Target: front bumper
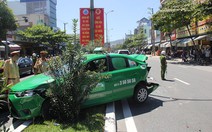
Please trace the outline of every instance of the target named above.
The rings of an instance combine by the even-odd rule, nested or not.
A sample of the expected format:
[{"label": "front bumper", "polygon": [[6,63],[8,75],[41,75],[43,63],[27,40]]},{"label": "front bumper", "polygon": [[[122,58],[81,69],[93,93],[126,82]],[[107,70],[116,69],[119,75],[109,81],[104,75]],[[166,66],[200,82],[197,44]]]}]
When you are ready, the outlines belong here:
[{"label": "front bumper", "polygon": [[21,119],[30,119],[37,116],[41,115],[41,112],[42,104],[44,100],[41,96],[37,94],[29,97],[18,97],[14,94],[16,93],[10,93],[8,97],[9,97],[9,109],[11,114],[14,118]]},{"label": "front bumper", "polygon": [[149,94],[156,90],[159,86],[159,84],[157,83],[149,82],[146,84],[148,93]]}]

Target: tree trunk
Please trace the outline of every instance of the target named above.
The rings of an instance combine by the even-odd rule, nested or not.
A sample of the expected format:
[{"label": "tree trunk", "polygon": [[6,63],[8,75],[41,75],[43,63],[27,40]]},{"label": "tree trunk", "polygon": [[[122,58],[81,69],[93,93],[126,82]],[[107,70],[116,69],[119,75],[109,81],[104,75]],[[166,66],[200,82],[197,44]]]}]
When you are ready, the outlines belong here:
[{"label": "tree trunk", "polygon": [[194,40],[191,36],[191,33],[188,25],[186,25],[187,29],[189,33],[190,38],[191,38],[193,45],[195,49],[195,54],[197,51],[196,46]]}]

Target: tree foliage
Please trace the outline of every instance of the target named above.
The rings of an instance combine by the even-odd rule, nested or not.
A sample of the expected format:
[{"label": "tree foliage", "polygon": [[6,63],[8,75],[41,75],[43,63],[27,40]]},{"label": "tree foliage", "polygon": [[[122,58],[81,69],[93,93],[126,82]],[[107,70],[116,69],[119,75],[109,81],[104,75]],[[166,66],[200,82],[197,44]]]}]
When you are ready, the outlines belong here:
[{"label": "tree foliage", "polygon": [[[85,101],[91,91],[98,83],[102,78],[100,74],[93,71],[86,70],[86,64],[82,61],[85,60],[81,45],[79,43],[77,44],[73,44],[74,39],[73,39],[68,42],[68,43],[67,47],[63,51],[62,55],[52,58],[50,62],[50,74],[56,81],[50,88],[47,92],[47,96],[50,98],[50,102],[52,106],[52,114],[53,112],[55,117],[61,121],[75,122],[78,118],[82,103]],[[77,28],[77,23],[76,19],[74,19],[73,26],[73,30]]]},{"label": "tree foliage", "polygon": [[59,44],[63,42],[67,42],[70,37],[70,36],[59,30],[60,31],[53,31],[50,27],[42,25],[35,25],[31,27],[30,27],[23,31],[19,31],[18,34],[19,35],[21,36],[23,40],[27,41],[32,42],[38,45],[39,44],[45,44],[50,47],[54,49],[53,50],[58,48]]},{"label": "tree foliage", "polygon": [[0,2],[0,40],[2,39],[6,39],[6,35],[7,31],[14,30],[16,30],[17,26],[15,22],[16,22],[15,19],[14,15],[11,9],[9,9],[7,5],[6,6],[5,2],[1,1],[3,2]]},{"label": "tree foliage", "polygon": [[61,121],[67,121],[72,122],[77,121],[80,110],[82,103],[84,102],[91,91],[98,83],[101,77],[100,74],[92,71],[86,71],[86,65],[82,63],[82,60],[84,60],[83,54],[82,54],[80,45],[75,44],[75,45],[69,43],[66,49],[61,56],[52,59],[51,63],[50,64],[51,74],[55,80],[57,80],[53,86],[49,89],[48,90],[48,95],[53,108],[53,112],[57,119]]},{"label": "tree foliage", "polygon": [[140,47],[141,46],[145,44],[146,37],[143,31],[143,28],[141,28],[138,30],[138,34],[134,34],[132,37],[125,40],[123,46],[122,47],[123,49],[128,48]]},{"label": "tree foliage", "polygon": [[199,13],[199,16],[204,16],[211,15],[212,13],[212,0],[206,0],[205,2],[201,3],[199,3],[197,9]]},{"label": "tree foliage", "polygon": [[[170,44],[171,42],[171,34],[175,29],[180,28],[186,26],[190,36],[192,40],[193,40],[191,36],[190,28],[189,28],[191,23],[195,23],[199,18],[200,20],[200,15],[201,15],[197,9],[198,4],[196,3],[192,0],[169,0],[163,4],[161,8],[157,13],[153,15],[152,20],[154,24],[155,29],[159,30],[163,32],[168,33],[170,40]],[[195,46],[194,40],[193,43]],[[171,46],[172,48],[172,43]]]}]

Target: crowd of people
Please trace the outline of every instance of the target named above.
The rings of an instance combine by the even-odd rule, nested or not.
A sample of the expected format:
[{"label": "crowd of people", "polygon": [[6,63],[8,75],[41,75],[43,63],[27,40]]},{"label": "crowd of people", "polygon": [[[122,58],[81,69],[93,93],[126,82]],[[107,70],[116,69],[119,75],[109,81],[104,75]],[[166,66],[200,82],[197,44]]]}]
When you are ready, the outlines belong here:
[{"label": "crowd of people", "polygon": [[[17,64],[17,60],[19,59],[20,55],[20,51],[14,51],[10,53],[10,58],[6,60],[5,61],[1,60],[0,65],[0,67],[3,72],[3,78],[6,84],[9,85],[14,85],[19,82],[20,82],[20,79],[19,68]],[[33,67],[35,76],[37,74],[39,74],[45,72],[49,70],[49,66],[48,63],[49,59],[47,58],[48,52],[46,51],[41,51],[40,53],[40,57],[36,57],[38,56],[34,53],[32,54],[31,58],[33,62]]]},{"label": "crowd of people", "polygon": [[193,48],[187,52],[186,50],[183,50],[183,52],[181,56],[183,61],[186,62],[187,62],[190,57],[190,59],[191,61],[196,62],[203,65],[205,64],[206,65],[211,63],[211,49],[208,45],[208,47],[201,49],[195,49]]}]

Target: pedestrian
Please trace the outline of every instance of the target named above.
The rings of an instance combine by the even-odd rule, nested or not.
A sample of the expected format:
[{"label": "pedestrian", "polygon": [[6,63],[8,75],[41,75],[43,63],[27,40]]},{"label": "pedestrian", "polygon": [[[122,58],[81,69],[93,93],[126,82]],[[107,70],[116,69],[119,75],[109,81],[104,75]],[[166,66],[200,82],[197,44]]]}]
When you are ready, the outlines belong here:
[{"label": "pedestrian", "polygon": [[41,51],[40,54],[40,58],[37,59],[34,66],[35,70],[34,72],[35,76],[37,74],[43,73],[49,70],[49,68],[48,59],[46,58],[48,53],[47,51]]},{"label": "pedestrian", "polygon": [[165,77],[165,75],[167,67],[166,54],[166,53],[167,52],[163,51],[162,50],[160,58],[161,68],[161,78],[162,80],[166,80]]},{"label": "pedestrian", "polygon": [[184,49],[182,55],[182,60],[183,62],[187,62],[188,61],[187,58],[187,53]]},{"label": "pedestrian", "polygon": [[208,47],[205,51],[205,56],[206,66],[209,62],[210,64],[210,55],[211,53],[209,48]]},{"label": "pedestrian", "polygon": [[14,85],[19,82],[20,82],[20,79],[19,68],[16,62],[19,58],[20,54],[20,51],[14,51],[10,53],[11,57],[11,58],[5,61],[4,68],[4,75],[6,84],[8,85],[12,84],[10,85]]}]

